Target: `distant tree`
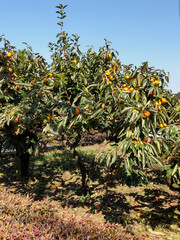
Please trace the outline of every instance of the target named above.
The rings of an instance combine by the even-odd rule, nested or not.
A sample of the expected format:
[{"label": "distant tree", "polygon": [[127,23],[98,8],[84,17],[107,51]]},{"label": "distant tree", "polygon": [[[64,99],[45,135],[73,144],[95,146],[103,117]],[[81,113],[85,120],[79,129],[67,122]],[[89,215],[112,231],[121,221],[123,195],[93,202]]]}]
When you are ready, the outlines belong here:
[{"label": "distant tree", "polygon": [[175,97],[178,99],[180,99],[180,93],[179,91],[176,95],[175,93]]}]

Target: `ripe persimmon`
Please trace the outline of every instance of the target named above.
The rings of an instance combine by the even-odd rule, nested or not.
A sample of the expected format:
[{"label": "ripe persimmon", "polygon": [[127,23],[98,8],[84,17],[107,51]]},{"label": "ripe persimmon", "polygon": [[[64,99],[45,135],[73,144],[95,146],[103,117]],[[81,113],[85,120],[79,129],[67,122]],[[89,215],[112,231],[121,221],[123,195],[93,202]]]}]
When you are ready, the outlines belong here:
[{"label": "ripe persimmon", "polygon": [[148,141],[145,136],[144,139],[141,141],[145,143],[145,142],[149,142]]},{"label": "ripe persimmon", "polygon": [[6,56],[6,60],[9,60],[11,58],[12,54],[11,52],[8,52]]},{"label": "ripe persimmon", "polygon": [[105,104],[103,102],[101,105],[101,108],[104,108],[105,106]]},{"label": "ripe persimmon", "polygon": [[18,123],[19,121],[18,117],[17,119],[16,117],[13,121],[14,124]]},{"label": "ripe persimmon", "polygon": [[14,69],[10,68],[8,69],[9,73],[12,73],[14,71],[12,70]]},{"label": "ripe persimmon", "polygon": [[165,104],[166,102],[166,98],[162,97],[161,100],[160,98],[161,104]]},{"label": "ripe persimmon", "polygon": [[151,116],[150,115],[150,113],[151,112],[148,111],[144,112],[144,116],[147,117]]},{"label": "ripe persimmon", "polygon": [[155,85],[159,85],[160,83],[161,82],[157,80],[152,83]]},{"label": "ripe persimmon", "polygon": [[79,115],[80,111],[78,108],[76,108],[74,114],[75,116]]},{"label": "ripe persimmon", "polygon": [[48,75],[49,78],[52,78],[53,76],[52,72],[51,74],[50,72]]},{"label": "ripe persimmon", "polygon": [[111,58],[111,54],[108,54],[105,58],[105,60],[107,60]]},{"label": "ripe persimmon", "polygon": [[151,82],[154,82],[155,80],[155,78],[151,78]]},{"label": "ripe persimmon", "polygon": [[109,77],[111,81],[113,78],[113,76],[111,75]]},{"label": "ripe persimmon", "polygon": [[132,87],[130,87],[129,90],[131,92],[135,89]]},{"label": "ripe persimmon", "polygon": [[110,75],[110,71],[108,69],[105,73],[106,76],[109,76]]},{"label": "ripe persimmon", "polygon": [[47,78],[44,78],[44,83],[46,84],[48,82]]},{"label": "ripe persimmon", "polygon": [[91,106],[89,106],[88,111],[89,112],[91,112],[92,109]]}]

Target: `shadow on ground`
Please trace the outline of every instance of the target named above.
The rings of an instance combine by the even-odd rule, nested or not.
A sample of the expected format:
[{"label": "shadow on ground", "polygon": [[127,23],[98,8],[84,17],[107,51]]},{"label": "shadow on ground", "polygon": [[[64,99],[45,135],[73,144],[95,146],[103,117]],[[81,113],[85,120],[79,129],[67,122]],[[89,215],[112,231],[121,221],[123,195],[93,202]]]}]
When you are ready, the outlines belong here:
[{"label": "shadow on ground", "polygon": [[[89,192],[87,196],[82,195],[80,170],[79,170],[71,152],[59,151],[54,150],[51,155],[45,153],[36,160],[31,166],[31,176],[29,181],[17,181],[17,175],[13,164],[13,160],[12,156],[8,157],[1,157],[0,164],[0,185],[9,189],[17,193],[28,194],[35,200],[40,200],[46,197],[60,202],[63,207],[80,208],[85,208],[87,213],[101,213],[106,221],[113,223],[120,223],[126,226],[128,224],[133,224],[141,221],[149,225],[154,229],[161,225],[165,227],[176,223],[180,228],[180,197],[178,192],[173,192],[164,184],[165,180],[160,177],[158,182],[159,171],[155,172],[151,185],[139,185],[129,188],[118,181],[113,176],[107,169],[106,175],[104,175],[104,167],[96,166],[95,171],[89,175]],[[90,161],[92,161],[92,156],[89,156]],[[139,218],[136,213],[141,213]]]}]

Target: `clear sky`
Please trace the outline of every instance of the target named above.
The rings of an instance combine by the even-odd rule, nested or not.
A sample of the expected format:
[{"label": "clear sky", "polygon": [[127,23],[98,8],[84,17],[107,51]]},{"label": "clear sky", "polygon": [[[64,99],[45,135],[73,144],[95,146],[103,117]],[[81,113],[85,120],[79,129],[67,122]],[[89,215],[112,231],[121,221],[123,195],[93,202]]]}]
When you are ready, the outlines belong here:
[{"label": "clear sky", "polygon": [[143,61],[148,61],[150,66],[170,72],[170,79],[169,88],[175,93],[180,92],[180,21],[178,0],[32,0],[28,1],[22,0],[0,0],[0,35],[4,34],[7,39],[15,46],[20,49],[24,48],[21,42],[26,42],[31,45],[34,51],[43,55],[49,62],[50,58],[50,53],[48,47],[48,42],[56,42],[56,34],[60,32],[59,26],[56,24],[58,20],[55,7],[61,3],[68,6],[66,9],[67,17],[64,24],[64,30],[71,34],[78,34],[80,37],[81,50],[84,52],[88,49],[87,45],[93,45],[97,51],[104,43],[104,38],[112,42],[112,47],[119,52],[119,58],[122,64],[132,64],[139,66]]}]

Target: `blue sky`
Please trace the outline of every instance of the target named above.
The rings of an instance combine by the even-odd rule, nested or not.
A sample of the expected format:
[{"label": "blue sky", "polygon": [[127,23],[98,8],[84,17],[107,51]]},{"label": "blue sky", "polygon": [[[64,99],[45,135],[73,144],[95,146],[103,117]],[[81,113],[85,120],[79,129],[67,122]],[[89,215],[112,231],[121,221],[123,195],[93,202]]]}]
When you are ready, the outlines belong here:
[{"label": "blue sky", "polygon": [[93,45],[97,51],[104,43],[104,38],[112,42],[112,47],[119,52],[119,58],[122,64],[132,64],[139,66],[143,61],[148,61],[150,66],[170,72],[170,82],[168,88],[175,93],[180,92],[180,21],[178,0],[84,0],[33,0],[29,1],[19,0],[12,0],[4,1],[2,0],[0,6],[0,35],[4,34],[9,41],[19,49],[23,48],[22,42],[26,42],[31,45],[34,51],[38,52],[42,55],[49,61],[50,57],[48,46],[48,42],[56,42],[56,34],[60,32],[59,26],[57,24],[56,6],[61,3],[69,5],[66,9],[67,17],[64,23],[64,29],[70,34],[78,34],[80,37],[81,50],[85,52],[88,48],[87,45]]}]

